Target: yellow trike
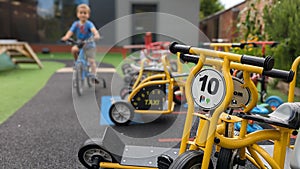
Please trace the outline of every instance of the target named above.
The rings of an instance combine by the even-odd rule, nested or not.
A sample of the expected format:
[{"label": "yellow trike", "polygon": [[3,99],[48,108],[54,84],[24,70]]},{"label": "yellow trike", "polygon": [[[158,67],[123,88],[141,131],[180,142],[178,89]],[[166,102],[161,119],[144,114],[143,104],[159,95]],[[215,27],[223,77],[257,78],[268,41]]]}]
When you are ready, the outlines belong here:
[{"label": "yellow trike", "polygon": [[[274,69],[270,70],[274,64],[271,58],[253,58],[246,55],[240,55],[221,52],[212,52],[208,50],[173,43],[170,47],[171,52],[175,53],[180,52],[184,61],[197,63],[187,80],[186,90],[187,102],[189,106],[180,147],[179,155],[170,166],[169,169],[179,169],[202,168],[202,169],[213,168],[211,157],[215,144],[218,154],[218,158],[216,168],[221,169],[245,165],[245,161],[248,160],[259,168],[267,168],[267,166],[276,169],[283,169],[285,165],[285,158],[289,148],[291,148],[290,141],[290,134],[296,135],[300,125],[300,103],[293,103],[294,97],[294,91],[296,79],[294,75],[300,62],[300,58],[296,59],[290,71],[286,71]],[[250,78],[250,73],[257,73],[265,75],[284,79],[290,83],[289,98],[288,102],[282,105],[267,117],[258,116],[249,114],[250,110],[256,105],[258,96],[256,88]],[[229,70],[232,68],[242,70],[244,82],[241,87],[247,89],[250,93],[251,99],[247,105],[243,104],[237,105],[237,100],[233,99],[236,93],[233,80]],[[267,123],[276,127],[273,129],[266,129],[247,134],[246,130],[249,119]],[[192,120],[194,116],[200,118],[197,133],[193,140],[189,139]],[[258,142],[271,139],[274,143],[271,156]],[[238,136],[234,135],[233,123],[241,122],[242,126]],[[227,109],[232,107],[239,108],[238,113],[232,115],[225,113]],[[221,67],[221,72],[214,69],[204,69],[204,65],[211,65]],[[196,111],[194,107],[194,102],[201,108]],[[197,56],[186,55],[191,54]]]},{"label": "yellow trike", "polygon": [[[112,122],[117,125],[126,125],[130,123],[133,119],[135,113],[144,114],[168,114],[173,112],[175,103],[180,105],[185,103],[184,87],[185,83],[184,77],[187,77],[188,73],[174,73],[170,71],[170,65],[168,56],[164,55],[161,60],[162,60],[163,70],[153,69],[155,70],[144,69],[145,64],[141,63],[141,66],[138,77],[136,79],[134,84],[128,92],[128,96],[123,98],[127,100],[118,100],[113,102],[109,110],[109,116]],[[151,75],[144,77],[146,71]],[[178,67],[179,72],[182,72],[182,68],[179,66]],[[182,63],[177,63],[180,65]]]}]

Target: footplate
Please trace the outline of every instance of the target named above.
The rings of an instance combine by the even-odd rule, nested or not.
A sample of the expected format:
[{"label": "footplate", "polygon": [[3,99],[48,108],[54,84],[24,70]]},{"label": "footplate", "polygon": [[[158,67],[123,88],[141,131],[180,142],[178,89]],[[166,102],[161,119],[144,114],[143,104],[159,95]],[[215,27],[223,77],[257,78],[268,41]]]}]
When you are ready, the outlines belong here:
[{"label": "footplate", "polygon": [[173,148],[153,147],[140,146],[126,145],[124,149],[124,151],[121,162],[121,165],[133,166],[150,167],[157,167],[157,158],[163,154],[165,154],[169,156],[174,159],[178,156],[179,149]]}]

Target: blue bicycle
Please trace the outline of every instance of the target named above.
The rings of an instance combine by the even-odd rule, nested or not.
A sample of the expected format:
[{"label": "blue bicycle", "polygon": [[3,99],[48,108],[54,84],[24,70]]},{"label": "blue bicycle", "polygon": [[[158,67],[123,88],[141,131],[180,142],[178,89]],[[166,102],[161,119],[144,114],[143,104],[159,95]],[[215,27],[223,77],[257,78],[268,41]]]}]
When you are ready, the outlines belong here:
[{"label": "blue bicycle", "polygon": [[99,80],[101,80],[104,88],[106,88],[106,83],[104,79],[102,78],[96,78],[94,74],[92,73],[91,72],[91,68],[89,63],[85,55],[85,44],[89,42],[93,41],[93,39],[89,39],[84,41],[76,41],[70,38],[66,42],[73,45],[77,45],[79,49],[79,52],[78,57],[75,63],[74,69],[73,80],[72,78],[73,87],[77,89],[76,90],[79,97],[80,96],[82,95],[84,86],[86,80],[88,88],[92,87],[93,83],[99,83]]}]

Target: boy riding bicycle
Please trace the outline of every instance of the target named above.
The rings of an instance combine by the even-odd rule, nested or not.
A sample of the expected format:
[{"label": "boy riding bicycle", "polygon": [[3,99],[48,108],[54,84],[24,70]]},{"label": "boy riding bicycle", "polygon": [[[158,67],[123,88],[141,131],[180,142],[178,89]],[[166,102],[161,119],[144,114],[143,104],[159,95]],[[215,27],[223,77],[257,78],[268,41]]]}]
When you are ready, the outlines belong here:
[{"label": "boy riding bicycle", "polygon": [[[65,35],[60,39],[64,41],[65,41],[72,37],[74,34],[77,38],[77,40],[84,41],[89,39],[92,38],[95,40],[99,40],[100,39],[100,35],[99,33],[92,22],[88,20],[90,16],[90,9],[88,5],[84,4],[81,4],[77,6],[77,16],[78,20],[74,21],[72,25]],[[94,41],[90,41],[92,42],[87,42],[85,45],[85,54],[89,63],[90,63],[91,67],[91,71],[93,75],[92,78],[93,79],[95,83],[99,83],[99,81],[96,75],[96,64],[95,59],[96,49],[96,45]],[[71,52],[73,55],[76,62],[78,55],[79,51],[79,47],[75,45],[75,46],[72,47]]]}]

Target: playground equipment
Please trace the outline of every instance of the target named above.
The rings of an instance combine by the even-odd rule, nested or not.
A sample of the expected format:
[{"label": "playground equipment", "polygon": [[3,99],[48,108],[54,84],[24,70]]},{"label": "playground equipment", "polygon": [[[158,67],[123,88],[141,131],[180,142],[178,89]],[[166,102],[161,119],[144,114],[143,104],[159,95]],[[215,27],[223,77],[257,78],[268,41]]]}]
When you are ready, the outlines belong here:
[{"label": "playground equipment", "polygon": [[[93,38],[83,41],[78,41],[78,42],[70,38],[70,39],[67,40],[67,43],[69,43],[73,45],[77,45],[79,49],[79,52],[78,57],[75,63],[74,70],[73,86],[75,87],[77,92],[78,96],[80,96],[83,94],[83,90],[85,83],[86,80],[88,87],[92,87],[92,80],[93,73],[92,75],[91,70],[89,62],[87,60],[85,53],[85,45],[86,43],[94,41],[94,39]],[[104,88],[106,88],[106,83],[104,79],[103,78],[99,78],[102,82]]]},{"label": "playground equipment", "polygon": [[[158,74],[156,74],[149,76],[144,79],[142,78],[144,74],[143,62],[142,62],[140,71],[138,76],[132,88],[127,91],[122,97],[127,98],[127,101],[124,100],[116,101],[113,103],[109,110],[109,116],[112,121],[117,125],[126,125],[130,123],[133,118],[134,113],[151,114],[167,114],[173,112],[174,108],[174,104],[173,101],[178,104],[185,103],[184,86],[185,81],[178,79],[181,77],[187,76],[187,74],[174,74],[168,69],[169,61],[167,56],[163,56],[162,58],[163,68],[165,69],[158,71],[157,69],[153,70]],[[124,96],[128,93],[128,97]]]},{"label": "playground equipment", "polygon": [[[262,58],[215,51],[187,46],[174,43],[169,48],[174,53],[178,53],[183,61],[196,63],[187,79],[186,86],[185,86],[188,104],[188,109],[181,143],[179,151],[179,156],[175,155],[179,149],[168,149],[153,147],[146,147],[125,145],[112,130],[108,128],[102,139],[88,139],[79,151],[78,156],[81,163],[88,168],[113,168],[148,169],[158,168],[159,169],[181,169],[200,168],[204,169],[213,167],[210,157],[212,152],[213,146],[217,144],[218,159],[217,168],[231,168],[236,165],[242,165],[246,158],[260,168],[265,166],[256,153],[258,152],[270,164],[272,168],[283,168],[286,149],[289,145],[289,134],[300,127],[300,118],[299,103],[286,103],[279,107],[274,113],[270,114],[273,118],[259,117],[265,121],[273,125],[277,126],[278,129],[258,131],[250,134],[246,134],[246,130],[247,122],[249,117],[257,119],[256,116],[248,115],[249,112],[256,104],[258,97],[258,93],[256,88],[249,76],[250,72],[259,73],[274,77],[282,78],[291,81],[290,89],[292,95],[295,85],[294,71],[296,73],[300,58],[294,64],[291,71],[287,71],[272,69],[274,61],[271,57]],[[256,143],[268,139],[275,140],[274,151],[274,157],[272,157]],[[241,81],[234,82],[230,73],[230,68],[239,69],[244,71],[244,83],[240,85]],[[200,120],[195,138],[190,139],[193,116],[200,118]],[[242,130],[239,136],[233,136],[233,124],[238,121],[242,121]],[[144,154],[155,151],[158,152],[168,151],[162,155],[144,159]],[[234,108],[242,111],[239,116],[231,115],[224,113],[228,108]],[[222,67],[222,73],[212,67],[203,69],[203,64],[208,65],[217,65]],[[199,111],[195,111],[194,102],[200,107]],[[293,102],[293,96],[289,96],[289,102]],[[246,147],[251,155],[245,153]],[[284,118],[278,120],[279,116]]]},{"label": "playground equipment", "polygon": [[0,40],[0,54],[6,53],[10,58],[14,64],[24,64],[33,63],[38,65],[40,67],[38,68],[43,68],[43,65],[35,53],[27,42],[22,42],[15,40]]}]

